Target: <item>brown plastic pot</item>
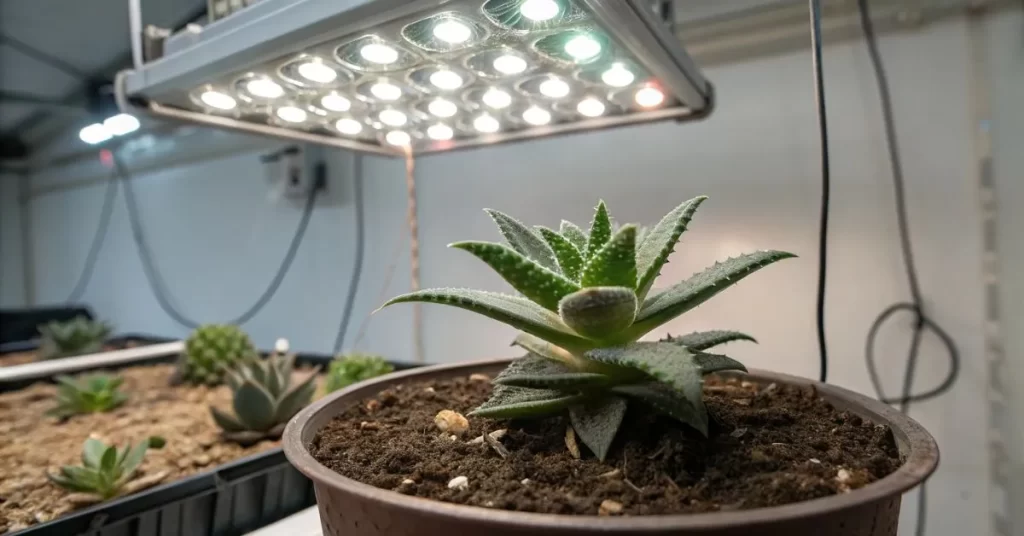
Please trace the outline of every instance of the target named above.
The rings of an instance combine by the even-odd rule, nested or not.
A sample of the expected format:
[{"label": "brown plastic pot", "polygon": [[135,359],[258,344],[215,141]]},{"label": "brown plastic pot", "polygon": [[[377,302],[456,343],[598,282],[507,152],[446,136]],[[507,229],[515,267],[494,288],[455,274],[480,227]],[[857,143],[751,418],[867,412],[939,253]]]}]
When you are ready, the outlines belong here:
[{"label": "brown plastic pot", "polygon": [[513,512],[439,502],[380,489],[349,479],[316,462],[307,448],[318,430],[342,411],[393,385],[430,380],[440,380],[477,373],[495,374],[507,365],[510,359],[503,359],[429,367],[396,373],[351,386],[304,409],[290,421],[283,438],[284,452],[292,464],[314,482],[324,536],[367,536],[484,535],[488,536],[567,535],[578,536],[599,532],[603,535],[643,535],[800,536],[896,536],[902,493],[921,484],[937,467],[939,455],[935,441],[920,424],[883,403],[841,388],[796,377],[755,370],[748,376],[755,381],[813,387],[838,409],[849,410],[870,421],[890,427],[905,461],[901,467],[887,477],[849,493],[777,507],[738,511],[684,515],[615,517],[574,516]]}]

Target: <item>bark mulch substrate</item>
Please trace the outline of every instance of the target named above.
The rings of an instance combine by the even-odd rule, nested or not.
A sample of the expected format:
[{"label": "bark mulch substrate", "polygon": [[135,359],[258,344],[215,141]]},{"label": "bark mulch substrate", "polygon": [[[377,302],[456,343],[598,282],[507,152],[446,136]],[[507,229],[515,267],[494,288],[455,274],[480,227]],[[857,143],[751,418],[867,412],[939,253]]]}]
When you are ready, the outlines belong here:
[{"label": "bark mulch substrate", "polygon": [[[891,431],[847,412],[838,411],[810,389],[709,378],[705,391],[712,420],[710,438],[634,405],[606,462],[598,462],[581,443],[582,459],[573,458],[565,444],[566,419],[505,422],[470,417],[470,430],[461,439],[440,433],[433,421],[439,410],[450,409],[465,414],[484,401],[492,388],[487,381],[460,379],[394,387],[345,411],[317,434],[311,448],[313,457],[340,474],[377,487],[441,501],[509,510],[576,515],[610,514],[647,515],[707,512],[774,506],[843,493],[883,477],[897,469],[901,462]],[[469,443],[486,430],[509,429],[501,442],[510,454],[505,460],[486,444]],[[457,476],[468,477],[468,487],[449,489],[448,483]]]},{"label": "bark mulch substrate", "polygon": [[111,412],[75,416],[62,423],[43,414],[53,406],[55,386],[47,383],[38,383],[21,390],[0,394],[0,534],[16,531],[54,518],[86,505],[76,501],[78,497],[49,482],[44,471],[56,473],[61,465],[79,465],[82,445],[89,436],[120,446],[156,435],[164,437],[167,443],[162,450],[149,450],[133,482],[151,485],[167,483],[242,457],[278,447],[279,441],[264,441],[247,448],[222,440],[207,407],[212,404],[231,410],[231,392],[227,386],[214,387],[182,385],[171,387],[169,381],[174,369],[174,365],[152,365],[127,368],[117,372],[125,378],[121,390],[131,397],[125,404]]}]

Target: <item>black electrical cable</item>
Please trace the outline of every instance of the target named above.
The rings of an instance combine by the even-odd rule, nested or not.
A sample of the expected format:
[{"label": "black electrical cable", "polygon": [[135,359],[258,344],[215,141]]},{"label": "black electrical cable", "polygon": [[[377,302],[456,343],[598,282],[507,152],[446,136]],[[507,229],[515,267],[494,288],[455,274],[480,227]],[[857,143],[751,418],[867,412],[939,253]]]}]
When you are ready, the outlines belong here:
[{"label": "black electrical cable", "polygon": [[[176,322],[189,329],[195,329],[201,323],[186,317],[174,307],[165,283],[156,266],[142,229],[139,211],[129,175],[117,156],[113,154],[113,162],[117,173],[124,183],[125,200],[134,241],[143,267],[144,274],[162,310]],[[224,322],[241,326],[258,314],[274,295],[288,272],[306,233],[319,190],[319,185],[315,185],[309,194],[300,221],[278,270],[266,289],[253,305],[236,318]]]},{"label": "black electrical cable", "polygon": [[333,353],[337,355],[341,351],[350,321],[356,294],[358,290],[361,276],[365,246],[365,226],[363,192],[363,165],[361,155],[355,154],[353,165],[353,189],[355,201],[355,217],[356,249],[353,264],[353,270],[347,293],[342,316],[333,347]]},{"label": "black electrical cable", "polygon": [[[875,75],[882,108],[886,139],[893,181],[895,204],[902,254],[912,301],[893,304],[881,313],[871,325],[866,339],[865,356],[870,378],[879,400],[891,404],[897,404],[901,412],[909,411],[911,403],[931,399],[948,391],[956,381],[960,370],[960,356],[954,340],[947,332],[924,313],[922,296],[911,244],[905,194],[904,176],[895,128],[889,84],[879,50],[867,0],[858,0],[861,23]],[[891,316],[901,311],[908,311],[914,315],[914,324],[900,398],[886,398],[875,363],[874,346],[880,328]],[[926,329],[937,335],[948,353],[950,364],[948,375],[940,385],[923,393],[912,394],[913,383],[916,372],[921,340]],[[915,534],[921,536],[925,533],[927,517],[927,503],[926,486],[922,484],[918,496],[919,504]]]},{"label": "black electrical cable", "polygon": [[814,73],[814,85],[819,132],[821,160],[821,191],[819,233],[818,272],[816,312],[816,328],[820,362],[820,370],[819,381],[826,382],[828,374],[828,356],[825,332],[825,308],[827,265],[827,245],[829,221],[831,183],[828,132],[822,60],[821,11],[820,0],[809,0],[810,6],[812,45],[812,61]]},{"label": "black electrical cable", "polygon": [[99,252],[107,236],[112,215],[118,186],[117,174],[113,172],[108,180],[99,221],[82,270],[72,291],[64,301],[71,304],[80,300],[90,281],[97,261]]}]

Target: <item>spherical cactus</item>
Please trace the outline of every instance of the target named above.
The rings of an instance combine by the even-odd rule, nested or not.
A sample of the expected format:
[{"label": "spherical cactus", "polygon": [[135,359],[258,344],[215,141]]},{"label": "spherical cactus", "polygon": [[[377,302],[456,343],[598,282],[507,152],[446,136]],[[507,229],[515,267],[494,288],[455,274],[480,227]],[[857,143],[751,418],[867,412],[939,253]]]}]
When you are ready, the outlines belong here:
[{"label": "spherical cactus", "polygon": [[225,369],[236,366],[241,360],[257,356],[256,349],[247,334],[235,325],[217,325],[211,324],[201,326],[194,331],[188,339],[179,364],[179,372],[180,380],[198,384],[216,385],[222,382]]}]

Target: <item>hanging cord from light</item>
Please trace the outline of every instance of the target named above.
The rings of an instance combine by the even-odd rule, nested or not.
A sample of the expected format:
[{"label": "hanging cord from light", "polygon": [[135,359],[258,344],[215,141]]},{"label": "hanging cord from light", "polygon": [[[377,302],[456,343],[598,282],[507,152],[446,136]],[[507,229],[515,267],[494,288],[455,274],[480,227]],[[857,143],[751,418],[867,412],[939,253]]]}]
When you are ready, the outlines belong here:
[{"label": "hanging cord from light", "polygon": [[[392,251],[391,258],[387,268],[385,274],[380,290],[374,303],[382,304],[387,299],[387,295],[402,251],[402,243],[406,233],[401,231]],[[359,349],[364,338],[372,315],[372,313],[366,315],[361,322],[354,341],[352,345],[353,350]]]},{"label": "hanging cord from light", "polygon": [[[415,177],[415,162],[411,147],[405,145],[405,158],[407,197],[407,222],[410,240],[410,292],[421,290],[420,277],[420,256],[417,199]],[[413,302],[413,338],[416,363],[425,363],[425,357],[422,328],[422,310],[420,302]]]},{"label": "hanging cord from light", "polygon": [[[955,342],[947,332],[924,313],[923,300],[911,244],[905,194],[904,175],[896,136],[889,83],[878,47],[877,39],[871,18],[869,5],[866,0],[858,0],[860,18],[876,80],[882,109],[886,138],[893,181],[895,204],[902,254],[912,301],[893,304],[883,311],[871,325],[866,339],[865,356],[870,378],[878,398],[887,404],[897,404],[901,412],[908,412],[912,402],[919,402],[936,397],[951,389],[960,372],[960,356]],[[910,311],[914,317],[913,331],[902,384],[901,395],[897,398],[886,398],[875,363],[874,348],[879,329],[891,316],[901,311]],[[914,378],[916,374],[921,339],[925,330],[929,330],[938,336],[949,357],[950,367],[948,375],[940,385],[923,393],[912,394]],[[925,534],[927,515],[926,485],[921,484],[919,494],[919,502],[915,535],[921,536]]]},{"label": "hanging cord from light", "polygon": [[353,162],[353,193],[355,201],[355,223],[356,243],[352,274],[345,300],[342,316],[333,346],[333,354],[338,355],[342,349],[353,309],[356,294],[358,290],[362,271],[365,246],[365,221],[363,191],[363,163],[361,154],[352,154]]},{"label": "hanging cord from light", "polygon": [[817,293],[816,310],[816,331],[819,350],[820,368],[819,380],[824,383],[828,376],[828,355],[825,331],[825,316],[827,268],[827,250],[830,204],[830,194],[831,184],[828,133],[822,59],[821,0],[809,0],[812,44],[812,65],[814,73],[814,88],[820,141],[821,181]]},{"label": "hanging cord from light", "polygon": [[[120,161],[116,154],[112,153],[115,170],[123,183],[125,201],[134,242],[142,264],[145,277],[161,309],[176,322],[185,328],[196,329],[201,323],[187,317],[175,308],[165,282],[154,261],[142,228],[137,201],[134,194],[131,177]],[[241,325],[246,323],[262,310],[276,293],[289,270],[306,233],[319,190],[319,185],[314,185],[309,194],[298,226],[279,268],[268,286],[254,304],[239,316],[224,323]]]},{"label": "hanging cord from light", "polygon": [[100,218],[89,249],[81,272],[73,289],[64,302],[70,304],[77,302],[81,299],[92,277],[98,257],[100,251],[108,233],[118,187],[117,173],[113,172],[108,179],[100,214]]}]

